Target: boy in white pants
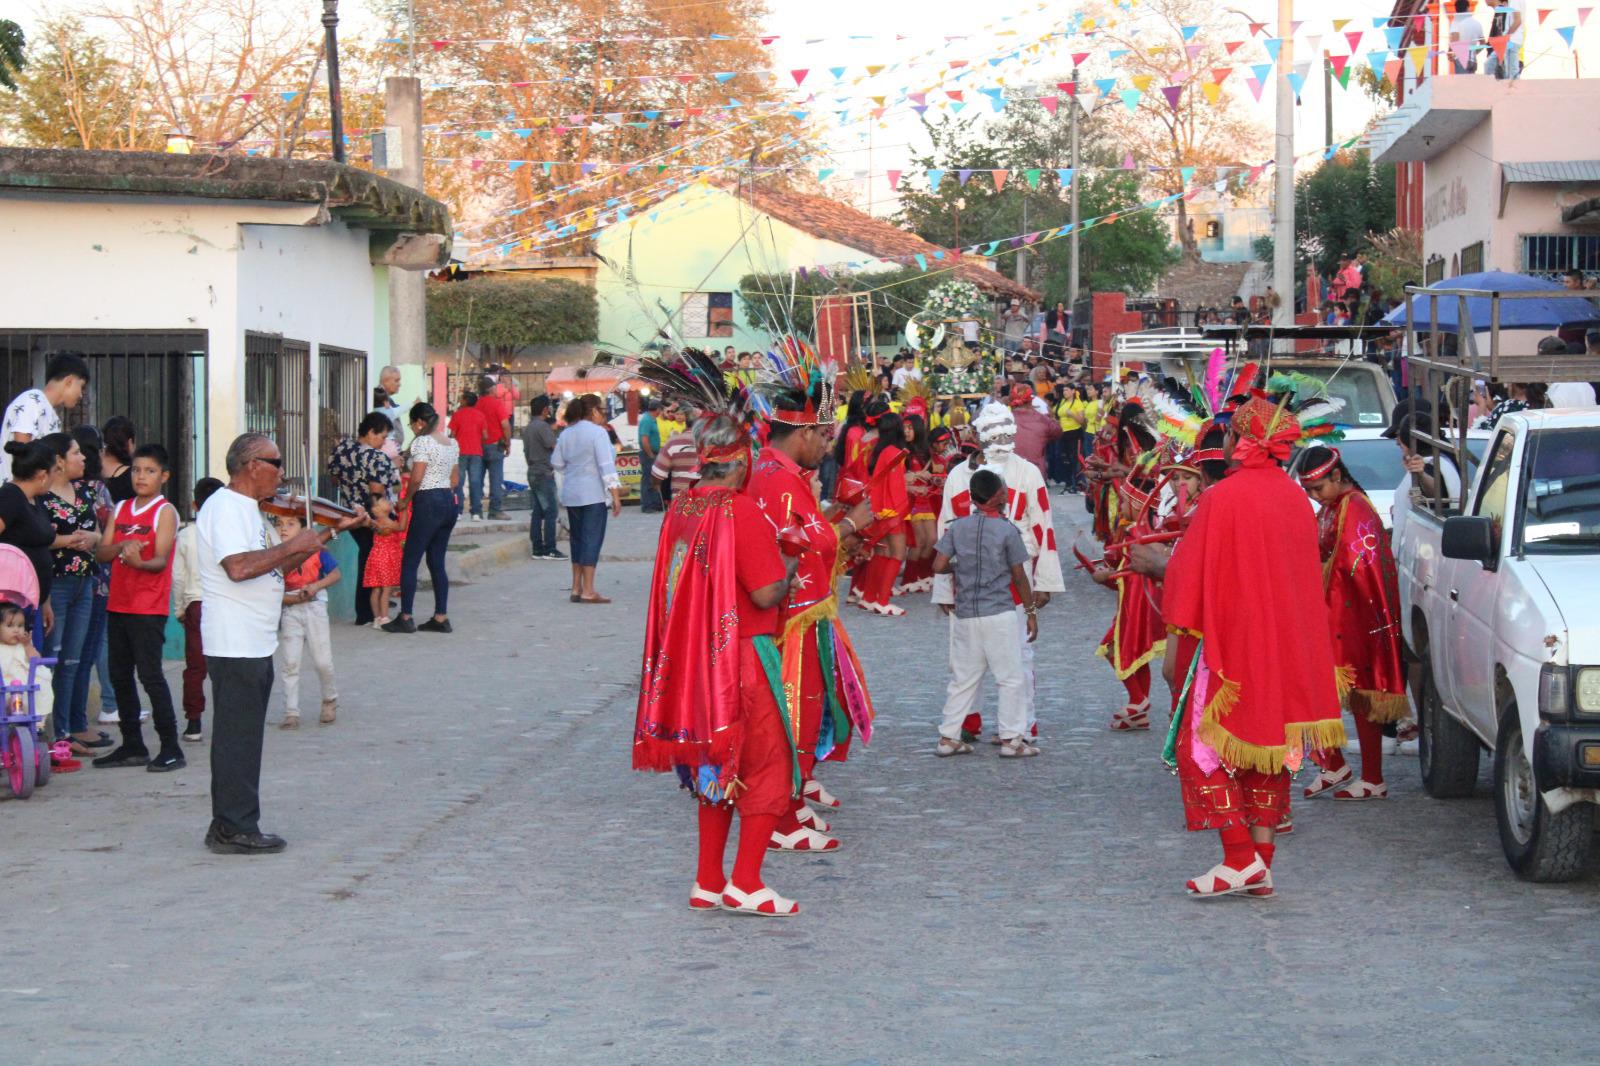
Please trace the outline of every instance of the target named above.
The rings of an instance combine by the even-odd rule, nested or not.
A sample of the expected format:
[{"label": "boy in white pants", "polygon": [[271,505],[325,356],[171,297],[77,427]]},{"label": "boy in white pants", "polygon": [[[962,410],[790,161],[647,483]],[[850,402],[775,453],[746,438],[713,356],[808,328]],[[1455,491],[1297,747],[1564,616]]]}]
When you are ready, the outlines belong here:
[{"label": "boy in white pants", "polygon": [[[308,650],[319,677],[322,694],[320,722],[328,725],[336,720],[337,704],[336,683],[333,668],[325,590],[340,580],[337,563],[329,552],[322,550],[285,575],[283,603],[279,636],[280,669],[285,695],[285,710],[280,729],[296,729],[299,725],[299,680],[303,654]],[[298,534],[305,525],[300,518],[286,516],[276,519],[280,538],[287,540]]]},{"label": "boy in white pants", "polygon": [[1030,556],[1017,528],[1001,511],[1007,496],[1002,478],[991,470],[977,470],[968,485],[974,513],[951,522],[935,546],[933,573],[953,575],[953,603],[940,606],[951,618],[950,644],[951,676],[936,754],[942,757],[970,753],[974,748],[961,738],[963,720],[972,712],[985,672],[993,673],[997,684],[1000,757],[1034,757],[1040,750],[1028,742],[1028,704],[1015,605],[1021,603],[1026,621],[1027,643],[1037,638],[1036,606],[1026,571]]}]

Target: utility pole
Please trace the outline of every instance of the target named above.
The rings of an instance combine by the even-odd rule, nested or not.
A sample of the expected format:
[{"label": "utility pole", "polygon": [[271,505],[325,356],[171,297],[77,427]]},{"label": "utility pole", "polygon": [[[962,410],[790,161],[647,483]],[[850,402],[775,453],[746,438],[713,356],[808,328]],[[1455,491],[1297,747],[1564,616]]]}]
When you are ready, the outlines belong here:
[{"label": "utility pole", "polygon": [[1330,146],[1334,143],[1333,136],[1333,105],[1332,88],[1333,80],[1332,67],[1328,53],[1324,51],[1322,59],[1323,66],[1325,125],[1324,147]]},{"label": "utility pole", "polygon": [[329,94],[331,117],[330,137],[332,141],[333,157],[336,162],[344,163],[346,159],[342,113],[342,98],[337,49],[338,0],[322,0],[323,8],[322,23],[325,29],[325,52],[328,69]]},{"label": "utility pole", "polygon": [[[1015,270],[1017,284],[1027,287],[1028,274],[1027,245],[1024,243],[1018,251]],[[1022,229],[1025,234],[1028,229],[1028,199],[1025,189],[1021,194],[1023,199],[1022,208]]]},{"label": "utility pole", "polygon": [[[392,180],[421,191],[423,186],[422,135],[422,105],[419,78],[392,76],[385,79],[385,172]],[[423,366],[425,361],[425,271],[392,267],[388,270],[390,363],[398,367]]]},{"label": "utility pole", "polygon": [[1279,327],[1292,326],[1294,319],[1294,268],[1295,234],[1293,118],[1293,90],[1287,74],[1293,69],[1293,0],[1278,0],[1278,34],[1281,44],[1276,75],[1275,193],[1273,286],[1278,296],[1278,307],[1272,312],[1272,325]]},{"label": "utility pole", "polygon": [[1069,311],[1073,308],[1079,296],[1080,278],[1079,187],[1080,144],[1079,139],[1079,107],[1077,98],[1078,74],[1074,68],[1072,81],[1073,89],[1069,102],[1070,128],[1070,164],[1072,172],[1069,188],[1070,219],[1072,226],[1069,236]]}]

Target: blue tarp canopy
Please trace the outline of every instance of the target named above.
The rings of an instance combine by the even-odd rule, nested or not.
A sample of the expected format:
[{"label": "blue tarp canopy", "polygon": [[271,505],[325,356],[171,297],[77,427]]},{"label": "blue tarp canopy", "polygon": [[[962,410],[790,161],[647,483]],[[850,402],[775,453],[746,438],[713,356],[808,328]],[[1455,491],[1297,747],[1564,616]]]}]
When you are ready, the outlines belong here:
[{"label": "blue tarp canopy", "polygon": [[[1590,298],[1551,296],[1500,300],[1499,304],[1501,329],[1538,329],[1553,330],[1563,327],[1600,323],[1600,309]],[[1533,276],[1495,271],[1457,276],[1429,285],[1428,289],[1473,289],[1505,292],[1551,291],[1559,287],[1557,283]],[[1433,328],[1428,319],[1434,300],[1420,294],[1414,294],[1384,317],[1383,324],[1402,326],[1408,321],[1408,304],[1415,305],[1419,332]],[[1437,299],[1438,331],[1460,333],[1458,319],[1460,298],[1455,295],[1442,295]],[[1471,328],[1475,333],[1491,329],[1491,300],[1487,297],[1467,297]]]}]

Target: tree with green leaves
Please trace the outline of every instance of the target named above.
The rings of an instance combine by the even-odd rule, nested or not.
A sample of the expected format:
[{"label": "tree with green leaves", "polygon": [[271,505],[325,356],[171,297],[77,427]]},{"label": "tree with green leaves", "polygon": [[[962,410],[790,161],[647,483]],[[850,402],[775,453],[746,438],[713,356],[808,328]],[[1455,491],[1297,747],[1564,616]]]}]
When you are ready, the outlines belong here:
[{"label": "tree with green leaves", "polygon": [[1299,256],[1305,258],[1320,275],[1327,275],[1337,268],[1338,260],[1364,248],[1370,234],[1387,232],[1395,226],[1395,177],[1393,165],[1373,165],[1368,150],[1341,151],[1296,180],[1296,233]]},{"label": "tree with green leaves", "polygon": [[426,305],[428,343],[441,347],[470,343],[481,344],[494,361],[509,362],[519,348],[535,345],[584,343],[595,340],[598,334],[598,304],[593,287],[566,279],[527,279],[514,276],[488,276],[453,282],[428,282]]},{"label": "tree with green leaves", "polygon": [[[1027,232],[1059,228],[1071,221],[1069,191],[1060,174],[1070,163],[1070,123],[1063,107],[1053,114],[1042,105],[1017,101],[1007,107],[1005,120],[985,127],[949,115],[925,126],[933,147],[914,162],[914,169],[940,177],[909,178],[901,183],[899,223],[925,239],[947,247],[961,247]],[[1081,170],[1069,179],[1079,181],[1081,221],[1120,214],[1116,222],[1090,227],[1080,235],[1081,291],[1147,292],[1177,257],[1166,221],[1154,211],[1137,210],[1143,201],[1139,173],[1119,170],[1096,118],[1080,118]],[[1069,239],[1064,236],[1040,245],[996,248],[997,266],[1010,274],[1018,254],[1029,255],[1028,284],[1044,292],[1047,304],[1068,298]],[[992,178],[995,168],[1009,172],[1000,182]],[[976,171],[963,183],[962,170]]]},{"label": "tree with green leaves", "polygon": [[0,86],[15,92],[17,88],[16,76],[26,64],[26,39],[23,29],[16,23],[9,20],[0,20]]},{"label": "tree with green leaves", "polygon": [[160,148],[165,128],[148,106],[141,81],[133,67],[102,38],[90,32],[76,18],[66,17],[44,22],[31,48],[29,65],[17,80],[17,92],[0,98],[0,129],[6,129],[19,143],[35,147],[128,150],[137,149],[155,150]]},{"label": "tree with green leaves", "polygon": [[950,276],[939,270],[924,271],[914,265],[897,269],[853,274],[837,274],[808,271],[802,276],[768,273],[748,274],[739,280],[739,294],[747,325],[759,331],[789,332],[808,337],[814,336],[816,299],[827,296],[869,290],[876,344],[895,344],[908,317],[921,307],[929,291]]}]

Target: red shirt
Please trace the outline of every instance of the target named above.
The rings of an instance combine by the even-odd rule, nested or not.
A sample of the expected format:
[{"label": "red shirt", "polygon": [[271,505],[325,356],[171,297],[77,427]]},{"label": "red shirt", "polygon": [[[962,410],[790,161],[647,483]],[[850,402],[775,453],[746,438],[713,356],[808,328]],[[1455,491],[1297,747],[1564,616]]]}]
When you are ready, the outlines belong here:
[{"label": "red shirt", "polygon": [[750,597],[751,592],[783,580],[786,570],[777,542],[776,532],[756,503],[742,493],[736,493],[731,500],[734,519],[740,632],[740,639],[746,639],[760,635],[775,635],[779,611],[777,606],[765,609],[756,607]]},{"label": "red shirt", "polygon": [[501,423],[510,419],[510,407],[490,394],[479,398],[476,405],[476,410],[481,412],[486,422],[486,444],[496,445],[504,438]]},{"label": "red shirt", "polygon": [[[464,456],[480,456],[484,454],[484,444],[488,429],[488,423],[480,400],[477,406],[470,408],[460,408],[450,417],[449,430],[459,447],[460,454]],[[498,421],[494,432],[498,435]],[[487,438],[492,441],[499,437]]]},{"label": "red shirt", "polygon": [[[113,560],[107,611],[116,613],[167,616],[170,612],[170,597],[174,551],[169,553],[166,565],[161,571],[145,571],[128,566],[118,558]],[[141,507],[137,497],[122,501],[115,509],[112,521],[115,542],[130,540],[141,543],[141,559],[153,558],[158,521],[163,509],[172,507],[164,497],[157,497]]]}]

